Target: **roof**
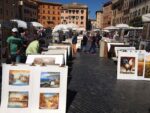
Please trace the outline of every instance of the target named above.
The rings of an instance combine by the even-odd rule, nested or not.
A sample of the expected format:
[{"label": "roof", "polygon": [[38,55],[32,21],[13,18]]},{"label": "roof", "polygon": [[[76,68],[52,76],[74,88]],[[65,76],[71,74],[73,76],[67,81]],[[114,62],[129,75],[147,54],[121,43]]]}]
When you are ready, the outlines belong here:
[{"label": "roof", "polygon": [[62,6],[64,10],[65,9],[87,9],[88,7],[88,6],[84,4],[72,3],[70,4],[65,4]]},{"label": "roof", "polygon": [[53,5],[57,5],[62,6],[62,4],[58,3],[54,2],[56,3],[52,2],[47,2],[42,0],[38,0],[37,3],[42,4]]},{"label": "roof", "polygon": [[104,11],[100,10],[95,12],[97,13],[95,14],[100,13],[104,13],[102,12]]},{"label": "roof", "polygon": [[103,7],[106,7],[112,4],[112,3],[113,2],[109,1],[105,3],[104,3]]}]

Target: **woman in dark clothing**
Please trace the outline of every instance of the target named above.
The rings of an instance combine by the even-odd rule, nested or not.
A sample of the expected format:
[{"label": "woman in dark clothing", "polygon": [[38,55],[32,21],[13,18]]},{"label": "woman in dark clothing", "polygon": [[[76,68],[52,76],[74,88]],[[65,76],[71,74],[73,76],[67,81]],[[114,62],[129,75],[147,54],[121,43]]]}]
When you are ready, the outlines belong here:
[{"label": "woman in dark clothing", "polygon": [[83,36],[82,45],[82,51],[85,52],[86,52],[86,48],[88,39],[86,35]]},{"label": "woman in dark clothing", "polygon": [[96,38],[93,34],[93,36],[91,36],[91,45],[89,51],[89,53],[93,53],[92,54],[96,53]]}]

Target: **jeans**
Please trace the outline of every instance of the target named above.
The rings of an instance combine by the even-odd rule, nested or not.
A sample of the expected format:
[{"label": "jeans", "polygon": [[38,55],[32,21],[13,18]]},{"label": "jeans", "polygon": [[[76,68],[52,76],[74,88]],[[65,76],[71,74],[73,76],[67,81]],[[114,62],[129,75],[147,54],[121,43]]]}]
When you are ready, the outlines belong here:
[{"label": "jeans", "polygon": [[96,45],[94,44],[92,44],[89,50],[90,53],[96,53]]},{"label": "jeans", "polygon": [[19,63],[20,61],[20,55],[15,54],[11,54],[11,62],[14,62]]}]

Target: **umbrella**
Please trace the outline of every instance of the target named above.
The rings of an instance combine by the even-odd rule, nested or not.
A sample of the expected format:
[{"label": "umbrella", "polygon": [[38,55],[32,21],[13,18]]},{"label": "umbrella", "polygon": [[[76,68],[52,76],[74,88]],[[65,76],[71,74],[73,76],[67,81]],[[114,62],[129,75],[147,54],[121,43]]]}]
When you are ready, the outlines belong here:
[{"label": "umbrella", "polygon": [[37,27],[42,27],[43,28],[44,27],[41,23],[37,22],[31,22],[32,26]]},{"label": "umbrella", "polygon": [[62,30],[67,30],[67,26],[64,24],[60,24],[56,26],[55,27],[53,30],[53,32],[56,32],[61,30],[64,31]]},{"label": "umbrella", "polygon": [[108,32],[109,33],[111,31],[107,30],[101,30],[104,32]]},{"label": "umbrella", "polygon": [[104,30],[113,30],[120,29],[114,26],[107,26],[109,27],[105,27]]},{"label": "umbrella", "polygon": [[150,22],[150,13],[146,14],[145,13],[142,17],[142,21],[145,22]]},{"label": "umbrella", "polygon": [[67,23],[67,29],[77,30],[79,28],[78,25],[77,25],[73,23],[69,23],[68,25]]},{"label": "umbrella", "polygon": [[20,27],[27,29],[27,23],[24,21],[16,19],[11,19],[13,20],[9,20],[15,22],[19,25],[17,26]]},{"label": "umbrella", "polygon": [[124,28],[129,28],[129,25],[125,24],[117,24],[116,27],[119,28],[123,29]]}]

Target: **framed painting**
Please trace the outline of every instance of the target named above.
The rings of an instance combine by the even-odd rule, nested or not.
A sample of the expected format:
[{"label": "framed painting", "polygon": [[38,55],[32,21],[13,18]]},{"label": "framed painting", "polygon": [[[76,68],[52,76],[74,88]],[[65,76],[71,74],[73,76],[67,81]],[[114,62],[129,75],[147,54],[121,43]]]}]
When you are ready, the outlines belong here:
[{"label": "framed painting", "polygon": [[136,80],[137,78],[137,72],[138,58],[137,53],[127,52],[120,52],[118,53],[118,57],[117,72],[117,79],[121,79]]},{"label": "framed painting", "polygon": [[30,64],[34,63],[36,65],[42,65],[44,63],[46,65],[63,65],[64,63],[64,59],[63,55],[28,55],[27,57],[26,64]]}]

